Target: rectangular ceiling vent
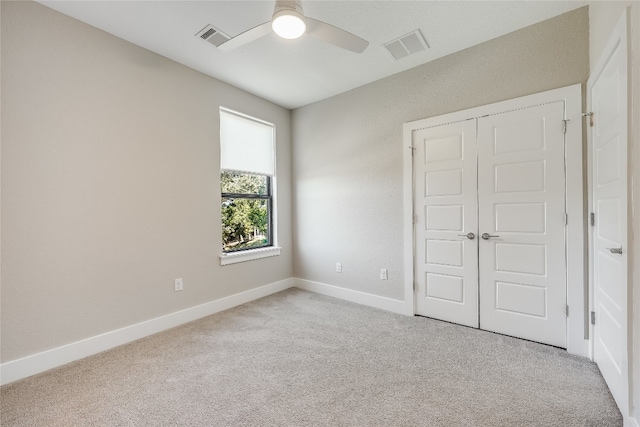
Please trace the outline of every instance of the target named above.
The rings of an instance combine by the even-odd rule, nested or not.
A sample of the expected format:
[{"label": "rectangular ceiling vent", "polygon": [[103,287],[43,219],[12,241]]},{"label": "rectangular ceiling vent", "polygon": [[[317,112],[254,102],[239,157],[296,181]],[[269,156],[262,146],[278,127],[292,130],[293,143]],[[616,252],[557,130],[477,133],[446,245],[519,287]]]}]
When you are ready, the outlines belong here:
[{"label": "rectangular ceiling vent", "polygon": [[230,39],[230,37],[218,29],[209,24],[195,35],[199,37],[204,40],[217,47]]},{"label": "rectangular ceiling vent", "polygon": [[396,60],[424,51],[429,48],[429,46],[419,30],[416,30],[397,39],[391,41],[383,45],[393,57]]}]

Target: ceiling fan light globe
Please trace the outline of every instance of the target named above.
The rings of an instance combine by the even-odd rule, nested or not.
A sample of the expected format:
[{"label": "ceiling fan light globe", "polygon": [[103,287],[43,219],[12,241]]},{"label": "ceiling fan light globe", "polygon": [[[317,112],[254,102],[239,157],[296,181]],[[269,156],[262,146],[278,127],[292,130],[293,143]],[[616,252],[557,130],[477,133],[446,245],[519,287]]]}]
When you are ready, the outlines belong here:
[{"label": "ceiling fan light globe", "polygon": [[272,21],[272,30],[280,37],[286,39],[294,39],[298,38],[304,34],[306,30],[306,24],[302,16],[294,11],[288,10],[284,10],[275,14]]}]

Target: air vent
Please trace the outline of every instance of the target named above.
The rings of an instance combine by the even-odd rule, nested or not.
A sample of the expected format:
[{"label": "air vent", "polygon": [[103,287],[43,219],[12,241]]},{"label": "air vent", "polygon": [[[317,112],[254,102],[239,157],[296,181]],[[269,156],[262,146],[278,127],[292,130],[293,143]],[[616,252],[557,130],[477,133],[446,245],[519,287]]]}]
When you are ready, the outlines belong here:
[{"label": "air vent", "polygon": [[197,33],[196,36],[204,40],[217,47],[230,39],[230,37],[221,31],[211,25],[207,25],[207,26]]},{"label": "air vent", "polygon": [[389,52],[395,60],[398,60],[425,50],[429,48],[429,46],[419,30],[416,30],[397,39],[391,41],[383,45]]}]

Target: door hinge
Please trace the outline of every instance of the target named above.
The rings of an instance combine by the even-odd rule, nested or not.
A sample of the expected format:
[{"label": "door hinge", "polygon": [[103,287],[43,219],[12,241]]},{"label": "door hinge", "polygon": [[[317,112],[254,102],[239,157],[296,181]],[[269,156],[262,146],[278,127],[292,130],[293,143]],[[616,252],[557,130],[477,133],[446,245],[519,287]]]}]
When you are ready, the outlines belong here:
[{"label": "door hinge", "polygon": [[565,119],[564,121],[563,119],[563,134],[566,134],[567,132],[567,125],[569,121],[570,120]]},{"label": "door hinge", "polygon": [[569,305],[567,304],[565,308],[565,313],[567,318],[569,315]]},{"label": "door hinge", "polygon": [[418,222],[417,215],[414,214],[412,218],[412,221],[414,225]]},{"label": "door hinge", "polygon": [[416,289],[416,284],[417,283],[413,282],[413,290],[415,293]]},{"label": "door hinge", "polygon": [[412,146],[409,147],[409,148],[411,151],[412,157],[415,154],[416,148]]},{"label": "door hinge", "polygon": [[590,323],[593,325],[595,325],[596,321],[596,313],[593,311],[591,311],[590,314]]},{"label": "door hinge", "polygon": [[594,113],[592,112],[587,112],[589,113],[584,113],[583,112],[582,117],[589,117],[589,126],[592,127],[594,126]]},{"label": "door hinge", "polygon": [[591,226],[595,226],[595,213],[591,212],[590,215],[590,224]]},{"label": "door hinge", "polygon": [[564,220],[565,226],[568,225],[568,215],[566,212],[564,215]]}]

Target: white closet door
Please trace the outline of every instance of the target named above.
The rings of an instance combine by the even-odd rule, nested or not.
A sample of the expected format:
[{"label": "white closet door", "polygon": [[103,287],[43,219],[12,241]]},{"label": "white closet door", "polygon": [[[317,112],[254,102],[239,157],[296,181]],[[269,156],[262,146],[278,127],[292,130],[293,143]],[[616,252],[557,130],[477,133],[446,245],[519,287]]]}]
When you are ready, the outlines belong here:
[{"label": "white closet door", "polygon": [[478,327],[477,271],[477,194],[476,171],[476,120],[468,120],[461,122],[415,131],[413,135],[414,163],[415,264],[415,289],[416,313],[473,327]]},{"label": "white closet door", "polygon": [[478,177],[479,223],[479,248],[480,328],[500,333],[566,348],[566,291],[564,139],[563,125],[564,102],[553,103],[499,114],[478,119]]},{"label": "white closet door", "polygon": [[587,84],[591,110],[594,114],[594,125],[591,129],[592,193],[593,210],[595,217],[592,243],[593,275],[593,309],[595,313],[594,342],[594,357],[623,415],[628,415],[628,401],[627,280],[628,245],[627,237],[627,76],[626,14],[620,21],[600,60]]}]

